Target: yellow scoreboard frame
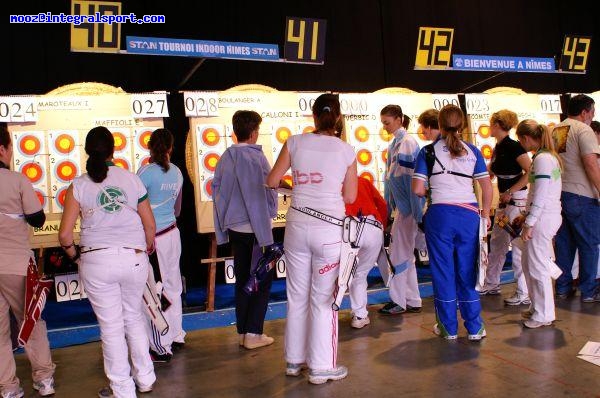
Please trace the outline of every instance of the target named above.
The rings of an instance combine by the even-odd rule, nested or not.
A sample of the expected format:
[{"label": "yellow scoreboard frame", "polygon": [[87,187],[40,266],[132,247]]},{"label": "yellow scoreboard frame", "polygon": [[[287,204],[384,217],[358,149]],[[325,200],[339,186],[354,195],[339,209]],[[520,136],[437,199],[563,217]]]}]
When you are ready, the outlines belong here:
[{"label": "yellow scoreboard frame", "polygon": [[[116,143],[125,145],[129,140],[129,151],[115,152],[116,165],[127,165],[134,171],[143,163],[148,149],[141,147],[135,150],[133,134],[146,137],[152,130],[163,126],[162,118],[135,119],[132,115],[132,95],[118,88],[98,83],[79,83],[58,88],[44,96],[37,97],[37,120],[33,122],[8,124],[14,148],[13,163],[13,170],[20,171],[29,177],[44,206],[47,221],[41,229],[32,229],[31,248],[58,247],[58,230],[62,213],[59,200],[59,191],[64,194],[72,178],[85,172],[85,164],[87,157],[83,148],[87,132],[95,126],[104,125],[115,135]],[[31,136],[32,142],[20,142]],[[78,224],[75,231],[77,242],[79,228]],[[25,165],[30,165],[32,170],[25,169]],[[61,156],[61,149],[66,151]],[[65,164],[60,169],[62,160]]]},{"label": "yellow scoreboard frame", "polygon": [[[241,109],[256,110],[263,119],[260,130],[258,144],[262,145],[268,161],[273,165],[283,144],[289,135],[307,133],[314,129],[311,107],[314,101],[321,93],[309,92],[281,92],[266,86],[246,85],[219,92],[184,92],[186,115],[190,117],[190,129],[186,146],[186,165],[194,186],[197,221],[197,232],[202,233],[213,233],[214,229],[210,182],[218,160],[227,147],[234,143],[231,125],[231,118],[234,112]],[[427,143],[419,133],[417,119],[421,112],[431,108],[439,108],[448,103],[459,104],[457,94],[441,94],[419,93],[403,88],[388,88],[372,93],[339,93],[344,123],[343,137],[356,149],[359,174],[371,179],[377,188],[383,191],[383,179],[387,149],[392,137],[383,130],[380,121],[380,110],[387,104],[398,104],[412,120],[408,130],[417,140],[421,146]],[[291,199],[280,195],[277,219],[273,220],[274,226],[284,226],[286,215]],[[291,183],[291,174],[284,177]]]}]

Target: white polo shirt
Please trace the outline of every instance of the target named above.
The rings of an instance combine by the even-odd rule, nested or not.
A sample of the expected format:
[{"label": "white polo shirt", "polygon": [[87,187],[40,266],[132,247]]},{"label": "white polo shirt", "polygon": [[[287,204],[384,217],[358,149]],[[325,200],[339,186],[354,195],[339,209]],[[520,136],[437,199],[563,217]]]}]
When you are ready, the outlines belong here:
[{"label": "white polo shirt", "polygon": [[110,164],[107,177],[102,183],[96,183],[91,180],[87,173],[74,179],[73,184],[73,190],[74,198],[79,202],[81,211],[81,236],[80,245],[91,247],[126,247],[143,250],[147,249],[145,235],[140,217],[137,211],[137,204],[147,198],[147,191],[139,177],[128,171]]}]

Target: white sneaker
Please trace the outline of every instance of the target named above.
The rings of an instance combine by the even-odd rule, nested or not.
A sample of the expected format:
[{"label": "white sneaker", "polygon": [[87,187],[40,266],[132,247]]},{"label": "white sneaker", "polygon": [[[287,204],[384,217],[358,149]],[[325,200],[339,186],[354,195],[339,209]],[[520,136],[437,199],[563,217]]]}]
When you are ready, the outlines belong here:
[{"label": "white sneaker", "polygon": [[348,375],[348,369],[344,366],[337,366],[336,368],[327,370],[309,370],[309,382],[312,384],[321,384],[325,383],[329,380],[340,380],[344,378]]},{"label": "white sneaker", "polygon": [[246,333],[244,341],[244,347],[247,349],[254,349],[272,344],[273,344],[274,340],[273,338],[266,335],[267,334],[262,334]]},{"label": "white sneaker", "polygon": [[455,340],[457,339],[457,335],[450,335],[446,332],[444,331],[443,333],[439,326],[437,322],[435,325],[434,323],[433,330],[434,334],[438,335],[438,336],[442,337],[447,340]]},{"label": "white sneaker", "polygon": [[286,375],[289,376],[296,377],[300,375],[302,370],[306,369],[307,367],[305,363],[289,363],[289,361],[286,365]]},{"label": "white sneaker", "polygon": [[552,324],[552,322],[542,322],[531,319],[530,319],[523,321],[523,325],[527,328],[534,329],[534,328],[538,328],[546,326],[551,326]]},{"label": "white sneaker", "polygon": [[49,378],[45,379],[38,382],[34,382],[33,385],[33,389],[37,391],[38,391],[39,395],[42,396],[49,396],[54,394],[55,392],[54,385],[54,381],[53,376]]},{"label": "white sneaker", "polygon": [[139,385],[138,386],[136,382],[137,391],[140,393],[147,393],[152,391],[153,390],[153,386],[152,384],[148,386]]},{"label": "white sneaker", "polygon": [[4,391],[1,393],[1,397],[4,398],[20,398],[24,397],[24,390],[20,387],[15,391]]},{"label": "white sneaker", "polygon": [[504,299],[505,304],[511,306],[523,305],[527,305],[531,304],[531,302],[529,296],[521,295],[520,295],[516,293],[514,295],[508,298]]},{"label": "white sneaker", "polygon": [[468,340],[473,341],[479,341],[486,337],[487,335],[485,328],[482,326],[478,333],[474,334],[469,334],[468,336]]},{"label": "white sneaker", "polygon": [[355,316],[353,316],[351,322],[351,327],[358,329],[360,329],[370,324],[370,320],[368,316],[362,318]]},{"label": "white sneaker", "polygon": [[479,293],[479,295],[497,295],[501,294],[501,289],[499,285],[491,286],[489,285],[485,285]]}]

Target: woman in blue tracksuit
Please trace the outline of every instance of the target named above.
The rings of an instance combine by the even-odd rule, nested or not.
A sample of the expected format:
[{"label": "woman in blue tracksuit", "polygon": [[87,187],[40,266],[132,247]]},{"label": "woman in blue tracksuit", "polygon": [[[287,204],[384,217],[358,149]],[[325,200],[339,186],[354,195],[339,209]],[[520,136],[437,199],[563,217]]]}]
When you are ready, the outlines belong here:
[{"label": "woman in blue tracksuit", "polygon": [[417,195],[425,196],[427,192],[426,183],[429,183],[430,199],[431,203],[424,218],[425,234],[432,273],[437,322],[434,326],[434,333],[448,340],[456,340],[458,331],[457,302],[468,333],[468,339],[477,341],[485,337],[486,333],[480,314],[481,310],[479,295],[475,289],[476,279],[476,264],[478,256],[480,212],[474,190],[473,179],[478,182],[482,192],[482,204],[481,217],[485,218],[489,227],[489,213],[492,195],[492,186],[482,154],[476,147],[461,140],[459,135],[464,127],[464,114],[458,106],[449,105],[442,108],[439,114],[439,127],[442,134],[437,140],[421,149],[418,155],[413,177],[412,188]]}]

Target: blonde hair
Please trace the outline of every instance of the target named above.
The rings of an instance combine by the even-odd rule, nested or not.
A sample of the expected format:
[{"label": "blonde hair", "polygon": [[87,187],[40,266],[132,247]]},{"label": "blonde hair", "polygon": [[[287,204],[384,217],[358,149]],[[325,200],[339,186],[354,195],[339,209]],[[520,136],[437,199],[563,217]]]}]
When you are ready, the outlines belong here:
[{"label": "blonde hair", "polygon": [[490,125],[497,123],[502,130],[506,132],[510,131],[513,128],[519,123],[518,117],[516,113],[507,109],[503,109],[492,114],[490,121]]},{"label": "blonde hair", "polygon": [[538,122],[532,119],[527,119],[522,121],[517,125],[516,134],[519,137],[528,136],[540,141],[540,148],[537,150],[545,150],[549,152],[558,160],[560,168],[562,169],[562,161],[555,149],[554,143],[550,129],[545,125]]},{"label": "blonde hair", "polygon": [[464,127],[464,115],[462,111],[458,106],[452,105],[446,105],[440,110],[438,118],[439,126],[442,136],[446,141],[446,145],[452,157],[457,157],[462,156],[466,152],[462,144],[459,134]]}]

